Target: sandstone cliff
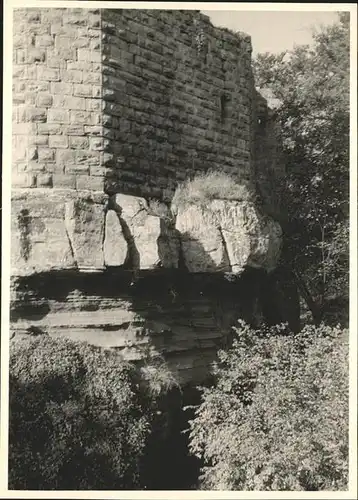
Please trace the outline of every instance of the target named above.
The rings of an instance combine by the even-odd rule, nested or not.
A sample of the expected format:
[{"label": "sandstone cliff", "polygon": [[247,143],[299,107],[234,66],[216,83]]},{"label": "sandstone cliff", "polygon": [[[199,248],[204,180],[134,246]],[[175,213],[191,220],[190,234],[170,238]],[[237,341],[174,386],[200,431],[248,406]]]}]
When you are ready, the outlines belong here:
[{"label": "sandstone cliff", "polygon": [[228,200],[214,200],[205,207],[194,205],[179,207],[175,221],[156,214],[144,198],[121,194],[110,196],[101,193],[36,189],[13,191],[12,204],[12,276],[22,276],[58,270],[78,269],[85,272],[120,266],[134,271],[161,268],[178,268],[181,254],[181,267],[190,272],[224,272],[239,275],[248,267],[271,271],[276,267],[280,255],[281,231],[279,224],[266,215],[261,214],[253,202]]},{"label": "sandstone cliff", "polygon": [[[52,335],[66,335],[120,351],[128,358],[142,360],[149,355],[163,355],[181,381],[201,381],[207,375],[218,348],[230,340],[230,328],[240,316],[255,325],[268,318],[273,322],[286,319],[284,308],[273,301],[282,236],[278,221],[282,208],[275,192],[276,179],[284,175],[276,129],[264,99],[256,92],[251,67],[251,42],[249,36],[214,27],[207,17],[195,11],[162,11],[158,10],[31,8],[14,11],[13,138],[11,234],[11,268],[12,282],[11,327],[14,335],[42,332]],[[259,188],[263,202],[215,197],[204,204],[179,203],[172,215],[169,205],[178,183],[196,174],[210,170],[226,172]]]},{"label": "sandstone cliff", "polygon": [[128,359],[140,359],[146,356],[164,355],[180,381],[200,380],[206,376],[217,349],[228,341],[231,326],[241,316],[250,321],[261,321],[260,287],[265,281],[266,274],[275,268],[279,255],[281,236],[279,225],[259,211],[251,202],[215,200],[205,209],[199,206],[179,207],[176,219],[165,218],[165,207],[154,210],[144,198],[120,194],[110,196],[97,192],[52,191],[38,189],[14,191],[12,205],[12,270],[13,284],[12,323],[13,333],[24,334],[35,327],[44,333],[69,336],[109,348],[120,349]]}]

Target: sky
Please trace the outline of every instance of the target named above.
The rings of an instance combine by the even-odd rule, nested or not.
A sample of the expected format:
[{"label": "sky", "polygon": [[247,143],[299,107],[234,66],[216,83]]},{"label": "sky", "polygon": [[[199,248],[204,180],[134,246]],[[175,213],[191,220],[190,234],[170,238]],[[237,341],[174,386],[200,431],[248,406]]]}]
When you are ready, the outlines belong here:
[{"label": "sky", "polygon": [[323,24],[331,24],[337,21],[338,17],[337,13],[323,11],[319,12],[289,11],[227,11],[213,10],[207,11],[203,10],[202,12],[210,17],[212,23],[216,26],[226,27],[235,31],[242,31],[250,35],[252,40],[253,54],[264,52],[276,53],[284,50],[288,50],[292,49],[294,45],[310,44],[312,40],[310,32],[310,28],[314,26],[318,27]]}]

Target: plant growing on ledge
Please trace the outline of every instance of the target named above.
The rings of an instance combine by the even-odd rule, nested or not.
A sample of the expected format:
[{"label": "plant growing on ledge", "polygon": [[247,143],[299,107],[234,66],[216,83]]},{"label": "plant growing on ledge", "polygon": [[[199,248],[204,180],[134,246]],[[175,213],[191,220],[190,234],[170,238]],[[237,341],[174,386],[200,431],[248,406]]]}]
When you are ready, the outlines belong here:
[{"label": "plant growing on ledge", "polygon": [[179,206],[186,206],[192,204],[206,206],[209,202],[217,199],[224,200],[249,201],[255,201],[255,195],[247,180],[238,181],[228,174],[220,171],[207,171],[209,172],[197,174],[194,178],[189,179],[178,186],[174,194],[172,201],[172,212],[176,214]]}]

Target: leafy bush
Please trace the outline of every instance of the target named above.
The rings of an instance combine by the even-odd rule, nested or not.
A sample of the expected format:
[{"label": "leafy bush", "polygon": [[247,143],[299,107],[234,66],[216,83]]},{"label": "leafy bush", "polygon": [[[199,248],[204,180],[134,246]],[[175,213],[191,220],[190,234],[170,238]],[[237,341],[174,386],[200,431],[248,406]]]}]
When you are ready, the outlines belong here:
[{"label": "leafy bush", "polygon": [[154,412],[150,395],[146,398],[145,385],[149,382],[138,380],[138,373],[135,368],[121,359],[116,353],[100,350],[83,343],[78,343],[62,338],[53,339],[49,335],[23,340],[14,340],[11,345],[10,360],[10,424],[9,447],[9,489],[131,489],[140,487],[140,468],[147,438],[151,429],[151,419]]},{"label": "leafy bush", "polygon": [[306,326],[299,334],[291,335],[283,326],[255,331],[240,322],[231,350],[219,352],[219,360],[214,367],[215,386],[203,389],[203,401],[196,410],[194,419],[190,423],[190,450],[198,457],[204,460],[201,479],[202,489],[255,490],[342,490],[347,488],[348,474],[348,331],[338,328]]},{"label": "leafy bush", "polygon": [[205,205],[212,200],[219,199],[246,201],[253,200],[253,194],[247,181],[243,181],[239,183],[229,175],[223,172],[209,171],[209,172],[196,175],[193,179],[189,179],[178,186],[172,200],[172,209],[173,213],[177,213],[177,207],[180,205],[184,206],[190,204]]}]

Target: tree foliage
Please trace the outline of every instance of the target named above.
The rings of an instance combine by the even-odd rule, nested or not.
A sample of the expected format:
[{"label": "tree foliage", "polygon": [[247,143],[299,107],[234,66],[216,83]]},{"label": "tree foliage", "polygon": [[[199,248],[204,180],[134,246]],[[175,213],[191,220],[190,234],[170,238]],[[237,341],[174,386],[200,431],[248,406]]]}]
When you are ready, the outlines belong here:
[{"label": "tree foliage", "polygon": [[286,256],[305,283],[315,307],[316,318],[319,322],[326,298],[348,295],[349,169],[349,13],[342,13],[334,25],[323,27],[314,33],[312,46],[296,46],[292,51],[279,54],[259,54],[254,62],[254,68],[257,87],[268,89],[280,102],[276,109],[277,117],[281,125],[285,160],[288,174],[284,188],[285,205],[288,210],[287,245]]},{"label": "tree foliage", "polygon": [[231,490],[341,490],[347,489],[348,473],[348,405],[349,395],[348,362],[348,332],[339,328],[305,326],[301,333],[295,335],[289,334],[284,326],[255,331],[242,322],[235,330],[236,334],[232,348],[227,351],[220,351],[218,361],[214,366],[215,385],[203,389],[202,403],[197,407],[194,418],[190,423],[190,450],[204,462],[201,479],[202,489]]},{"label": "tree foliage", "polygon": [[82,343],[63,338],[56,339],[43,335],[38,337],[11,341],[10,359],[9,489],[55,490],[60,489],[74,490],[89,489],[132,489],[142,487],[141,465],[156,413],[153,400],[158,394],[163,377],[158,379],[157,368],[153,367],[150,373],[140,374],[133,365],[126,362],[114,352],[107,352]]}]

